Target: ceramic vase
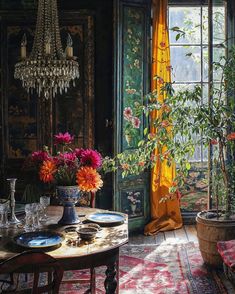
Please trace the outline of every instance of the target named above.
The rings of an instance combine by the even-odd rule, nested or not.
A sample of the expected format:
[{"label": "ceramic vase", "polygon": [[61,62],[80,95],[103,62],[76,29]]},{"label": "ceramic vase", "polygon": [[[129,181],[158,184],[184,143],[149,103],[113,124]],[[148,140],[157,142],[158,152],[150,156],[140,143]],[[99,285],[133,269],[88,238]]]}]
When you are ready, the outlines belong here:
[{"label": "ceramic vase", "polygon": [[132,141],[132,136],[129,134],[125,134],[125,138],[128,146],[130,146]]},{"label": "ceramic vase", "polygon": [[131,209],[131,213],[134,215],[136,212],[137,205],[133,203],[130,204]]},{"label": "ceramic vase", "polygon": [[62,217],[59,221],[58,224],[62,225],[75,224],[80,223],[80,220],[77,214],[75,207],[75,205],[78,201],[80,197],[80,192],[78,186],[58,186],[56,187],[57,193],[57,195],[60,201],[62,202],[63,206],[63,213]]}]

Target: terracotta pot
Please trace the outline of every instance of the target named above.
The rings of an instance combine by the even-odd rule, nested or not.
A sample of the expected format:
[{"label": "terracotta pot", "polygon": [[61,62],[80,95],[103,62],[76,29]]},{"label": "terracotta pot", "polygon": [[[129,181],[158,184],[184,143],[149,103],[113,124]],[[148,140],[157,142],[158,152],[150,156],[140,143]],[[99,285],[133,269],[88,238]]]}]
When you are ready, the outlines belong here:
[{"label": "terracotta pot", "polygon": [[221,267],[223,262],[217,250],[217,241],[225,241],[235,239],[235,220],[219,220],[215,218],[211,219],[205,219],[206,211],[204,211],[197,214],[196,220],[197,224],[197,234],[199,243],[199,247],[204,261],[207,265],[214,267]]}]

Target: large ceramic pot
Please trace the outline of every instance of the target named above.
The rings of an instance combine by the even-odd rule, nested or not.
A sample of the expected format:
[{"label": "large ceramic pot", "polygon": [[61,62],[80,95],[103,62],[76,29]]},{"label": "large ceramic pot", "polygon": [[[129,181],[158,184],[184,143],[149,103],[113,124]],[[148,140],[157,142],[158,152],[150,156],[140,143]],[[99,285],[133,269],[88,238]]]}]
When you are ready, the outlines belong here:
[{"label": "large ceramic pot", "polygon": [[80,196],[80,194],[78,186],[57,186],[56,188],[58,197],[62,203],[64,207],[62,218],[59,220],[58,224],[65,225],[72,224],[76,224],[80,222],[79,218],[76,212],[75,205],[77,202]]},{"label": "large ceramic pot", "polygon": [[197,234],[199,243],[199,247],[204,261],[207,265],[215,267],[222,267],[222,260],[217,250],[217,241],[225,241],[235,239],[235,220],[219,220],[216,218],[208,219],[205,217],[207,212],[203,210],[203,212],[198,213],[196,218],[197,224]]}]

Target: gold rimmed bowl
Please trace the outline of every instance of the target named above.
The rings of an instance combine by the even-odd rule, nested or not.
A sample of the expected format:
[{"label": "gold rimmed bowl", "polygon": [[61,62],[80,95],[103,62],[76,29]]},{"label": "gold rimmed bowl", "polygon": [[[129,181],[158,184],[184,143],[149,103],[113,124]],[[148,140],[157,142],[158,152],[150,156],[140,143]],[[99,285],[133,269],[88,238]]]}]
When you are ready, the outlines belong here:
[{"label": "gold rimmed bowl", "polygon": [[78,234],[82,240],[90,241],[94,239],[95,238],[98,231],[98,229],[94,227],[86,225],[80,227],[76,230]]}]

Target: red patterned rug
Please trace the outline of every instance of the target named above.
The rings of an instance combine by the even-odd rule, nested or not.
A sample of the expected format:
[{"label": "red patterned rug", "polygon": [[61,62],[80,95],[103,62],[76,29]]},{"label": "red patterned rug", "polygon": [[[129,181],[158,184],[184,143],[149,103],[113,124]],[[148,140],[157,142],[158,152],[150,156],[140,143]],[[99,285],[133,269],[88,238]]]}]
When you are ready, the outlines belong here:
[{"label": "red patterned rug", "polygon": [[[205,267],[197,245],[193,242],[182,244],[172,244],[166,243],[159,245],[126,245],[121,249],[120,264],[120,294],[200,294],[219,294],[228,293],[220,278],[220,274],[214,271],[211,271]],[[86,282],[81,284],[62,284],[60,294],[80,294],[85,293],[89,286]],[[104,293],[104,268],[96,269],[96,294]],[[64,279],[89,279],[89,273],[85,271],[64,272]]]}]

